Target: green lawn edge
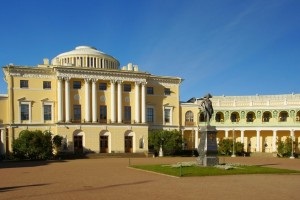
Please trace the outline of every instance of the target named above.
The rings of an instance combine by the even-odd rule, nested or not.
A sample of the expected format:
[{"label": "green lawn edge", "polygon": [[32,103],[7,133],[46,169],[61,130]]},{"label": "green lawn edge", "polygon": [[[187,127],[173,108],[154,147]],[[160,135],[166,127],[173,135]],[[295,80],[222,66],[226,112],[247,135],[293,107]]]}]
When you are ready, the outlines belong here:
[{"label": "green lawn edge", "polygon": [[196,165],[188,166],[177,166],[175,167],[169,164],[157,164],[155,165],[134,165],[130,166],[130,167],[142,170],[154,172],[178,177],[182,177],[205,176],[212,176],[235,175],[239,175],[262,174],[299,174],[300,176],[300,171],[298,170],[283,169],[252,165],[247,165],[231,166],[234,168],[227,169],[214,167],[213,165],[208,167]]}]

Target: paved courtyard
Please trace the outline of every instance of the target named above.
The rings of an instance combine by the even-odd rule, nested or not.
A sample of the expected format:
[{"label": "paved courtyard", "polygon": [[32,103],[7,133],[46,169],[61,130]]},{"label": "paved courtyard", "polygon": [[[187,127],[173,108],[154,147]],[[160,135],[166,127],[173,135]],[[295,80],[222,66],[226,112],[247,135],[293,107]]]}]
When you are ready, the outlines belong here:
[{"label": "paved courtyard", "polygon": [[[295,174],[291,175],[241,175],[206,177],[191,177],[177,178],[129,168],[129,164],[150,164],[154,163],[167,164],[173,164],[179,162],[196,161],[193,157],[178,157],[174,158],[112,158],[92,159],[70,160],[54,162],[23,162],[19,163],[5,162],[0,162],[0,200],[34,199],[38,200],[49,199],[86,199],[120,199],[124,200],[135,199],[141,199],[145,200],[150,199],[202,199],[206,200],[213,199],[247,200],[260,199],[284,199],[295,200],[300,198],[300,175]],[[256,165],[300,170],[300,159],[261,158],[241,157],[234,158],[220,158],[220,162]]]}]

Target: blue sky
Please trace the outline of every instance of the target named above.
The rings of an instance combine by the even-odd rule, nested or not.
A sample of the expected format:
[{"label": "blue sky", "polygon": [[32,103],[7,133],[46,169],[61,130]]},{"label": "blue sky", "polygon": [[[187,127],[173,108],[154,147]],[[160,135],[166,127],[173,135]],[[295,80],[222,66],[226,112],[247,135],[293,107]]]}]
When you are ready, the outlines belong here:
[{"label": "blue sky", "polygon": [[[0,6],[0,67],[10,64],[32,66],[42,63],[43,58],[51,59],[62,52],[69,51],[80,45],[89,45],[115,57],[119,60],[122,66],[130,62],[138,65],[140,71],[145,71],[156,75],[180,77],[184,79],[181,88],[181,100],[185,101],[193,97],[200,97],[209,92],[213,95],[262,95],[300,93],[299,73],[300,69],[300,0],[294,0],[184,0],[75,0],[3,0]],[[6,84],[1,77],[0,84],[0,93],[7,93]],[[4,77],[1,69],[0,76]]]}]

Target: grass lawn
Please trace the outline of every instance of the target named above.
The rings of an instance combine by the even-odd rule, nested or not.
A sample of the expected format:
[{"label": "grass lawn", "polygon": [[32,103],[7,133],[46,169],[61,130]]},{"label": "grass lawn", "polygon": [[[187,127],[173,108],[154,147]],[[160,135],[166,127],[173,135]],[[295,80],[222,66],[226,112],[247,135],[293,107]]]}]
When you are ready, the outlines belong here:
[{"label": "grass lawn", "polygon": [[151,171],[164,174],[181,177],[202,176],[214,176],[227,175],[250,174],[300,174],[300,171],[295,170],[281,169],[267,167],[259,166],[252,166],[240,165],[230,166],[230,169],[226,169],[221,166],[217,167],[208,167],[193,165],[189,166],[185,166],[177,165],[178,166],[170,165],[133,165],[135,166],[131,166],[131,167],[148,171]]}]

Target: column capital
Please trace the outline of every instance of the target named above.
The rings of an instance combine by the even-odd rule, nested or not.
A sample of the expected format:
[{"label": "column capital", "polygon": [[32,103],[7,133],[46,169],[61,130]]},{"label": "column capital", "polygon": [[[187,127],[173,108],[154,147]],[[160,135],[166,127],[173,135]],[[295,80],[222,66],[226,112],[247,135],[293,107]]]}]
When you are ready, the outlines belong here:
[{"label": "column capital", "polygon": [[60,81],[64,80],[63,79],[63,77],[61,76],[57,76],[57,79]]},{"label": "column capital", "polygon": [[117,80],[118,85],[119,84],[122,84],[124,82],[121,80]]},{"label": "column capital", "polygon": [[94,83],[96,83],[98,80],[99,79],[93,78],[90,80]]},{"label": "column capital", "polygon": [[90,78],[84,78],[85,83],[88,83],[92,80]]},{"label": "column capital", "polygon": [[69,82],[71,78],[69,77],[64,77],[63,79],[68,82],[68,80]]},{"label": "column capital", "polygon": [[141,85],[144,86],[148,83],[145,81],[146,82],[141,82]]}]

